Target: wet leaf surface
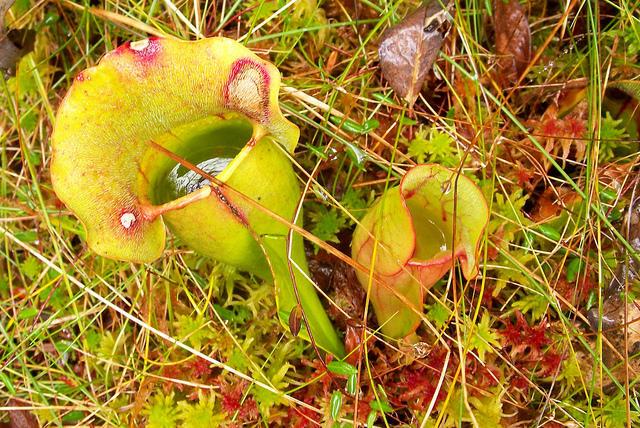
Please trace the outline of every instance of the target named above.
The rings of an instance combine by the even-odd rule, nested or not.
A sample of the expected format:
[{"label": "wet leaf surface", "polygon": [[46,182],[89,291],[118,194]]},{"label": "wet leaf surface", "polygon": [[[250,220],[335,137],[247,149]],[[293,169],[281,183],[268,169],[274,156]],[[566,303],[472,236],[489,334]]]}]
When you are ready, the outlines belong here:
[{"label": "wet leaf surface", "polygon": [[427,5],[421,7],[407,17],[400,23],[388,29],[383,33],[379,48],[380,66],[384,77],[395,91],[410,104],[414,103],[417,98],[423,83],[435,60],[440,50],[443,40],[440,30],[446,16],[447,12],[441,8],[440,4],[434,1]]},{"label": "wet leaf surface", "polygon": [[498,56],[498,68],[504,81],[512,83],[517,81],[518,77],[526,68],[529,63],[531,55],[531,38],[529,24],[525,10],[521,4],[516,0],[509,0],[506,2],[502,0],[495,0],[494,8],[495,49]]}]

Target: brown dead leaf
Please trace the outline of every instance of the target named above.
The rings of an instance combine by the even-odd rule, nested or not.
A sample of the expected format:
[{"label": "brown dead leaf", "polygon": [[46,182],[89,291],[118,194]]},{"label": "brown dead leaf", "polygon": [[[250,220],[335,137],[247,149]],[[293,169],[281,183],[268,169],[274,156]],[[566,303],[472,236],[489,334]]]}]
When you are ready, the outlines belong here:
[{"label": "brown dead leaf", "polygon": [[558,216],[564,211],[572,212],[575,208],[576,204],[580,203],[581,199],[577,193],[565,187],[556,187],[558,188],[547,187],[535,201],[535,205],[530,215],[531,220],[537,223],[541,223]]},{"label": "brown dead leaf", "polygon": [[421,7],[407,17],[400,23],[388,29],[383,33],[379,48],[380,66],[384,77],[395,91],[411,105],[415,102],[425,79],[433,64],[440,50],[443,40],[440,30],[448,14],[448,10],[442,9],[438,0],[434,0],[430,4]]},{"label": "brown dead leaf", "polygon": [[[335,304],[330,305],[328,309],[329,314],[338,329],[342,331],[346,330],[349,323],[349,319],[360,320],[364,319],[366,294],[364,289],[358,285],[355,270],[350,266],[321,249],[317,254],[308,253],[309,267],[312,277],[316,283],[330,298]],[[345,316],[338,308],[342,308],[349,316]],[[344,235],[339,234],[339,238]],[[351,239],[349,234],[347,239]]]},{"label": "brown dead leaf", "polygon": [[531,38],[528,20],[524,9],[518,0],[494,0],[494,13],[495,45],[496,53],[499,57],[498,62],[498,66],[501,73],[501,77],[506,81],[512,83],[516,82],[520,74],[525,70],[529,63],[531,58]]},{"label": "brown dead leaf", "polygon": [[[37,419],[33,414],[26,410],[14,410],[8,410],[10,421],[8,425],[11,428],[38,428],[39,426]],[[9,407],[22,407],[23,405],[20,401],[11,399],[8,404]]]},{"label": "brown dead leaf", "polygon": [[4,70],[9,76],[14,74],[16,65],[20,58],[32,50],[35,37],[35,32],[32,30],[14,30],[6,32],[4,25],[4,18],[6,13],[14,2],[14,0],[0,0],[0,70]]},{"label": "brown dead leaf", "polygon": [[[145,378],[145,380],[141,383],[137,392],[135,395],[135,399],[131,411],[132,418],[135,420],[141,413],[148,402],[150,396],[157,381],[157,379],[153,378]],[[164,369],[170,368],[175,367],[172,365],[167,365]],[[172,377],[167,375],[163,371],[163,375],[168,378]],[[174,386],[174,382],[167,382],[169,384]]]},{"label": "brown dead leaf", "polygon": [[326,64],[325,67],[325,72],[329,74],[332,72],[336,64],[338,51],[334,50],[330,53],[330,54]]},{"label": "brown dead leaf", "polygon": [[297,337],[301,328],[303,320],[302,308],[300,305],[296,305],[290,312],[288,322],[290,331],[294,337]]},{"label": "brown dead leaf", "polygon": [[0,0],[0,31],[4,31],[4,19],[5,15],[10,8],[14,2],[16,0]]}]

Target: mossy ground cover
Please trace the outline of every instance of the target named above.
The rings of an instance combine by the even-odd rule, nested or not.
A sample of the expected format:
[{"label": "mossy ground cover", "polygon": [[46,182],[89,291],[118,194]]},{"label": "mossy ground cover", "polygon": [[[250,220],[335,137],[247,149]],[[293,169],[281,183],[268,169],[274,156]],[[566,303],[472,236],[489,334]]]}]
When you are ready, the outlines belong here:
[{"label": "mossy ground cover", "polygon": [[[15,75],[0,78],[0,267],[0,424],[23,418],[29,426],[94,425],[117,426],[366,426],[635,426],[640,424],[640,403],[636,392],[639,373],[637,284],[638,222],[628,215],[640,205],[637,85],[640,24],[635,2],[532,2],[522,5],[530,32],[531,52],[526,67],[509,68],[503,38],[509,25],[503,5],[474,1],[455,3],[437,60],[412,108],[393,91],[380,72],[377,48],[384,31],[419,6],[418,2],[333,0],[267,1],[125,1],[95,2],[18,0],[7,14],[5,25],[36,30],[34,50],[18,62]],[[343,362],[320,357],[308,343],[285,332],[278,321],[272,284],[195,254],[172,237],[160,260],[146,264],[123,263],[99,257],[87,248],[82,225],[56,197],[50,181],[51,137],[57,108],[76,75],[122,43],[155,35],[189,40],[217,35],[236,39],[276,65],[282,73],[281,110],[302,132],[293,161],[304,192],[305,229],[320,240],[306,245],[310,267],[330,315],[352,356]],[[492,211],[480,254],[480,276],[468,281],[456,267],[427,292],[417,343],[407,344],[384,337],[349,258],[353,230],[373,201],[417,163],[437,163],[459,170],[481,188]]]}]

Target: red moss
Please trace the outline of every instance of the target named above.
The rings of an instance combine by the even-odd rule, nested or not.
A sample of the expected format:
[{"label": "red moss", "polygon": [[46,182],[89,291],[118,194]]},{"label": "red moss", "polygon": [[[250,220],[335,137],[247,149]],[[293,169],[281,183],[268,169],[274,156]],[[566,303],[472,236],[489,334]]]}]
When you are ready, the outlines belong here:
[{"label": "red moss", "polygon": [[573,138],[581,138],[584,136],[586,129],[585,122],[584,120],[571,117],[568,117],[565,121],[565,128],[569,136]]},{"label": "red moss", "polygon": [[310,374],[310,380],[309,384],[312,385],[314,390],[312,395],[319,397],[327,397],[330,395],[332,386],[333,378],[331,374],[326,370],[325,364],[327,364],[332,360],[332,355],[328,355],[324,365],[319,359],[311,360],[303,359],[301,363],[316,370]]},{"label": "red moss", "polygon": [[209,362],[202,358],[198,357],[191,363],[191,367],[192,371],[194,377],[199,378],[204,378],[208,377],[211,373],[212,369]]},{"label": "red moss", "polygon": [[[493,306],[493,302],[494,298],[493,293],[496,287],[492,285],[485,285],[481,298],[482,305],[488,309],[491,309]],[[478,283],[473,283],[471,286],[475,291],[480,292],[482,289],[482,285]]]},{"label": "red moss", "polygon": [[562,120],[551,118],[544,121],[540,129],[540,133],[545,137],[550,137],[552,138],[561,136],[563,133],[563,125]]},{"label": "red moss", "polygon": [[501,377],[500,371],[497,367],[481,361],[471,354],[469,354],[466,367],[466,371],[467,377],[476,388],[472,389],[472,395],[476,391],[476,393],[491,387],[498,385],[498,381]]},{"label": "red moss", "polygon": [[[320,425],[320,421],[318,418],[319,415],[315,412],[308,408],[300,406],[294,406],[289,408],[288,412],[288,416],[291,422],[290,426],[294,428],[300,428],[315,427]],[[313,400],[309,397],[307,397],[301,400],[308,404],[313,404]]]},{"label": "red moss", "polygon": [[534,176],[534,174],[526,169],[522,167],[519,167],[517,173],[517,178],[519,187],[524,188],[526,186],[531,184],[531,181]]},{"label": "red moss", "polygon": [[512,324],[510,320],[505,321],[505,328],[499,332],[503,337],[505,339],[504,344],[506,346],[517,346],[521,344],[523,340],[522,330],[521,329],[517,322]]},{"label": "red moss", "polygon": [[542,353],[542,347],[548,344],[549,340],[546,335],[547,323],[544,319],[536,326],[529,326],[521,312],[517,311],[515,324],[508,320],[505,323],[505,328],[499,332],[505,340],[503,345],[506,347],[511,347],[511,354],[515,356],[519,354],[523,355],[528,352],[534,359]]},{"label": "red moss", "polygon": [[[588,298],[591,291],[596,288],[597,283],[590,273],[590,268],[587,264],[585,275],[580,275],[575,283],[566,280],[566,275],[564,278],[560,278],[554,285],[554,289],[569,302],[573,305],[576,306],[582,305]],[[561,300],[561,305],[563,309],[566,309],[566,305]]]},{"label": "red moss", "polygon": [[420,411],[426,409],[437,392],[436,404],[446,397],[446,388],[437,389],[439,377],[438,371],[424,366],[418,368],[408,368],[402,371],[399,382],[397,382],[393,385],[397,390],[402,392],[398,395],[389,397],[390,401],[397,407],[405,405],[414,410]]},{"label": "red moss", "polygon": [[63,382],[68,386],[75,388],[78,386],[77,383],[73,380],[65,376],[63,376],[59,379]]},{"label": "red moss", "polygon": [[542,358],[540,365],[540,369],[537,374],[542,377],[545,377],[555,375],[559,372],[560,366],[563,360],[563,356],[557,353],[552,351],[548,351]]},{"label": "red moss", "polygon": [[171,379],[184,379],[185,375],[179,366],[175,364],[165,366],[162,370],[162,376],[168,379],[163,381],[163,388],[166,393],[168,393],[175,388],[180,391],[182,391],[186,388],[184,384],[171,381]]},{"label": "red moss", "polygon": [[[436,404],[444,399],[447,394],[447,388],[445,384],[438,391],[438,385],[445,362],[447,353],[446,349],[439,346],[432,349],[430,353],[425,359],[426,364],[416,364],[403,368],[397,372],[397,381],[387,383],[392,388],[385,388],[387,391],[392,390],[398,393],[389,396],[389,401],[396,407],[400,407],[407,406],[412,409],[418,411],[422,411],[427,408],[434,396],[436,396]],[[455,362],[451,361],[448,367],[450,369],[455,366]]]},{"label": "red moss", "polygon": [[540,352],[543,346],[548,344],[550,340],[546,337],[546,333],[547,325],[546,320],[543,319],[537,326],[529,327],[527,337],[527,343],[531,350]]},{"label": "red moss", "polygon": [[519,389],[521,390],[528,391],[528,390],[530,386],[530,381],[524,376],[518,373],[516,373],[510,380],[510,384],[511,388]]},{"label": "red moss", "polygon": [[237,412],[239,421],[249,422],[257,420],[259,413],[257,403],[253,397],[248,397],[243,400],[244,394],[247,386],[245,381],[232,384],[222,381],[219,382],[220,388],[220,393],[222,397],[221,404],[223,410],[229,415],[233,415]]}]

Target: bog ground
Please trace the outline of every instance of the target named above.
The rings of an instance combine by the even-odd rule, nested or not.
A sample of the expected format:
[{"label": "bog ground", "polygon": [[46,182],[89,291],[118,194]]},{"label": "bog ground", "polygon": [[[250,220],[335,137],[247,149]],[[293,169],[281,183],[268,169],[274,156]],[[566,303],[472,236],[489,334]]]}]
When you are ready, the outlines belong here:
[{"label": "bog ground", "polygon": [[[640,425],[638,390],[640,339],[640,190],[638,168],[640,161],[640,18],[634,1],[467,1],[421,8],[418,1],[299,0],[201,1],[15,1],[0,24],[0,238],[0,425],[13,427],[100,426],[198,427],[217,426],[472,426],[619,427]],[[154,36],[187,40],[221,36],[237,40],[280,70],[279,107],[300,130],[299,144],[290,158],[300,187],[306,257],[324,307],[349,355],[343,362],[318,351],[307,341],[293,336],[278,319],[273,282],[197,254],[170,232],[162,257],[151,263],[131,263],[102,258],[88,247],[83,225],[55,193],[51,181],[51,136],[61,101],[78,75],[120,45]],[[402,341],[389,336],[391,327],[374,314],[375,287],[359,284],[370,273],[351,257],[354,231],[375,201],[401,184],[400,179],[419,164],[440,164],[481,191],[490,214],[477,251],[478,273],[474,278],[457,263],[432,285],[423,287],[424,299],[416,305],[417,330]],[[303,314],[292,310],[289,329],[305,328]],[[393,243],[405,244],[411,236],[395,236]]]}]

